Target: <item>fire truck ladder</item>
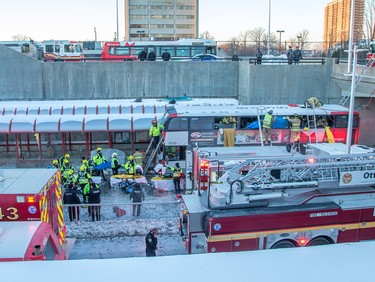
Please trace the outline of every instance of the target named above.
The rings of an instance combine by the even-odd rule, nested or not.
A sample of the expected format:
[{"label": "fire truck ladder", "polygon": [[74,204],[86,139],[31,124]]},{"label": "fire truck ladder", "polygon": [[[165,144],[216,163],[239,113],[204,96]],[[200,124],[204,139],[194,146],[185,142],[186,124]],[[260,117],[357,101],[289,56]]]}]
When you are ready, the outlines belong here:
[{"label": "fire truck ladder", "polygon": [[[367,61],[366,65],[362,68],[361,73],[357,75],[356,80],[355,86],[358,86],[361,81],[365,76],[367,72],[372,66],[375,62],[375,56],[371,56],[371,60]],[[351,88],[349,88],[341,99],[338,104],[341,106],[344,106],[349,99],[350,97],[351,92]],[[353,71],[355,71],[354,68]]]},{"label": "fire truck ladder", "polygon": [[[161,135],[158,143],[156,147],[151,152],[151,153],[148,158],[145,166],[143,172],[144,170],[144,174],[146,174],[149,168],[157,153],[163,141],[163,136]],[[153,137],[150,142],[146,151],[145,156],[147,157],[153,145],[154,139],[154,137]]]},{"label": "fire truck ladder", "polygon": [[[298,156],[274,157],[250,158],[227,171],[219,180],[223,183],[226,181],[230,184],[231,191],[234,187],[237,194],[244,193],[250,193],[255,190],[264,189],[273,189],[296,188],[323,186],[338,187],[340,182],[340,177],[347,173],[359,171],[375,170],[375,154],[348,155],[324,156],[317,157],[312,155]],[[246,174],[242,174],[245,169],[249,169]],[[372,182],[375,183],[375,176]]]},{"label": "fire truck ladder", "polygon": [[309,143],[312,143],[311,136],[313,133],[315,136],[315,142],[318,143],[317,128],[317,124],[315,112],[315,105],[313,104],[311,105],[312,111],[312,115],[309,115],[309,110],[308,112],[309,107],[308,103],[305,104],[306,110],[306,116],[307,122],[306,126],[308,127],[308,137]]}]

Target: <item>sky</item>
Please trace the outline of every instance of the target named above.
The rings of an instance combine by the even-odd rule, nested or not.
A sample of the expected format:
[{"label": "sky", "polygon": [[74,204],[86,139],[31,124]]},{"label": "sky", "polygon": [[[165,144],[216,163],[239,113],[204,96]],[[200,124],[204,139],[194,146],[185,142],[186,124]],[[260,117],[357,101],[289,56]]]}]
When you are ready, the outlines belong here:
[{"label": "sky", "polygon": [[[12,36],[19,34],[26,35],[38,41],[51,39],[58,40],[95,40],[94,26],[96,28],[98,41],[105,41],[112,40],[117,29],[116,0],[66,0],[62,1],[50,0],[14,0],[8,1],[0,0],[0,41],[12,40]],[[305,29],[310,32],[309,39],[313,42],[323,42],[324,8],[330,0],[261,0],[200,0],[199,21],[199,32],[208,31],[218,41],[225,41],[237,36],[241,31],[250,30],[261,26],[268,31],[269,21],[269,11],[271,11],[271,18],[270,31],[276,33],[277,29],[286,31],[282,35],[282,40],[293,38],[301,31]],[[124,9],[123,0],[118,0],[119,30],[120,39],[124,36]],[[271,9],[269,9],[269,1],[271,2]]]}]

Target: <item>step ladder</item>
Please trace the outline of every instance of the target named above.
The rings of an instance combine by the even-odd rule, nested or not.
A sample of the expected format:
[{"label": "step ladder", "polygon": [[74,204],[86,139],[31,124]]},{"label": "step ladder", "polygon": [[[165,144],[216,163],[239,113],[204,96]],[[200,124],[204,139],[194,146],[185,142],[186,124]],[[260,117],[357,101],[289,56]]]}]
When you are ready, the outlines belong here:
[{"label": "step ladder", "polygon": [[[355,87],[357,87],[361,81],[365,76],[369,69],[373,67],[372,66],[375,62],[375,56],[371,56],[371,60],[367,61],[366,65],[362,68],[361,72],[357,75],[356,80]],[[351,94],[351,88],[349,88],[345,93],[341,99],[338,104],[341,106],[345,106],[345,105],[349,99]],[[353,72],[357,71],[353,69]]]},{"label": "step ladder", "polygon": [[143,171],[143,175],[145,175],[156,155],[160,147],[164,140],[162,135],[161,135],[158,143],[155,149],[154,147],[153,149],[154,137],[151,140],[149,144],[145,154],[145,158],[147,158],[149,151],[153,148],[147,160],[146,164]]},{"label": "step ladder", "polygon": [[[355,155],[351,154],[320,156],[307,155],[303,156],[298,155],[281,157],[257,157],[250,158],[228,170],[219,178],[218,183],[224,183],[221,185],[226,185],[230,184],[232,190],[233,183],[237,182],[236,194],[263,189],[318,187],[331,182],[335,183],[332,188],[338,188],[345,175],[355,172],[365,173],[367,171],[371,174],[375,169],[375,153],[370,154],[361,154]],[[370,180],[366,185],[370,185],[375,183],[375,178]],[[244,176],[243,169],[250,168]]]},{"label": "step ladder", "polygon": [[[306,126],[308,127],[308,131],[307,129],[309,143],[312,143],[312,140],[311,135],[314,134],[315,136],[315,143],[318,143],[317,126],[317,124],[315,112],[315,105],[310,105],[310,107],[308,103],[305,103],[306,111]],[[312,109],[312,114],[309,114],[309,109]]]},{"label": "step ladder", "polygon": [[[257,119],[258,123],[259,135],[262,148],[265,144],[264,142],[267,141],[263,139],[263,131],[262,122],[260,116],[263,115],[267,114],[266,108],[264,107],[258,107],[256,108],[257,112]],[[272,138],[270,135],[271,140],[270,142],[270,146],[272,146]],[[272,129],[272,122],[271,124],[271,131]],[[271,133],[270,134],[271,136]]]}]

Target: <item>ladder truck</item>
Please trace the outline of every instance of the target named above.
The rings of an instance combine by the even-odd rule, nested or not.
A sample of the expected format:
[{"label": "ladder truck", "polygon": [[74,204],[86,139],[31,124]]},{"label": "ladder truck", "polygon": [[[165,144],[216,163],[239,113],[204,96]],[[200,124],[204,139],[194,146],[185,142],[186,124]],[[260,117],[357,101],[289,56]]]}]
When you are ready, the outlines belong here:
[{"label": "ladder truck", "polygon": [[182,197],[180,223],[180,230],[187,253],[226,252],[299,247],[322,245],[369,240],[375,240],[375,153],[373,149],[364,146],[354,145],[352,149],[353,154],[343,154],[342,144],[325,144],[326,148],[319,147],[319,144],[306,148],[306,156],[296,152],[289,153],[283,147],[243,148],[209,148],[195,149],[193,169],[194,185],[198,191]]}]

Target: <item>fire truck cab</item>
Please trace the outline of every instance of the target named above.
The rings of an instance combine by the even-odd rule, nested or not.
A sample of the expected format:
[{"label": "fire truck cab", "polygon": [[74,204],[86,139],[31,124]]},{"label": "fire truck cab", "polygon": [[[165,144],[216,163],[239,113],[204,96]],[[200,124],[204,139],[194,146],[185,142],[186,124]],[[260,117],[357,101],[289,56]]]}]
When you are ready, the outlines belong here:
[{"label": "fire truck cab", "polygon": [[[286,149],[277,146],[258,148],[226,148],[222,150],[215,148],[202,148],[194,151],[194,186],[199,189],[192,194],[182,196],[180,223],[182,236],[188,253],[225,252],[311,246],[370,240],[375,239],[375,154],[373,149],[364,146],[360,147],[356,146],[353,154],[343,154],[343,144],[324,144],[332,148],[306,148],[307,156],[296,152],[288,153]],[[314,154],[319,150],[321,154]]]},{"label": "fire truck cab", "polygon": [[[0,260],[27,260],[38,259],[42,260],[51,259],[67,259],[75,240],[66,240],[66,229],[64,219],[62,201],[62,190],[60,182],[60,174],[57,170],[51,169],[4,169],[0,170]],[[39,254],[33,256],[33,252]],[[1,246],[6,250],[2,251]],[[19,254],[23,251],[23,255]]]},{"label": "fire truck cab", "polygon": [[84,60],[84,57],[81,45],[77,41],[57,40],[58,41],[52,40],[47,40],[49,41],[44,41],[40,44],[43,48],[44,54],[44,61],[47,62],[79,62]]}]

